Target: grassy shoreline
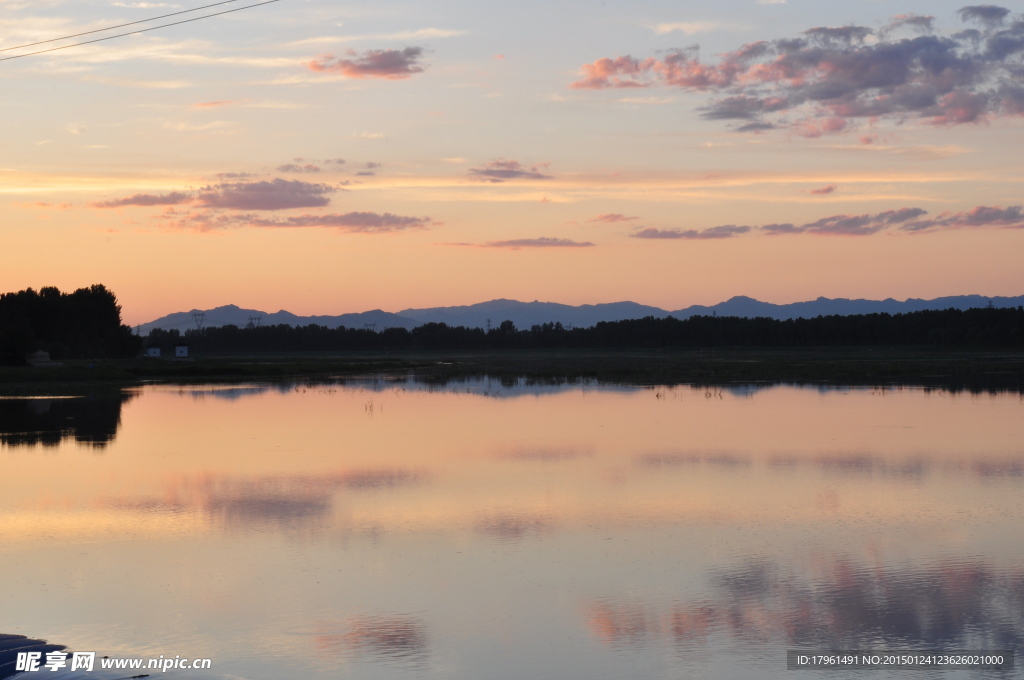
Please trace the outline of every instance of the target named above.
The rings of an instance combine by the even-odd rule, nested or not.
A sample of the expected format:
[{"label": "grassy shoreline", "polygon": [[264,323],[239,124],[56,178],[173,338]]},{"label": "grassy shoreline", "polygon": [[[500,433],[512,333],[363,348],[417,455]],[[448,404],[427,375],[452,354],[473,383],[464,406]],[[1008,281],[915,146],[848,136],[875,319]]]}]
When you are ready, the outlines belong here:
[{"label": "grassy shoreline", "polygon": [[324,380],[370,374],[413,374],[425,380],[443,381],[474,376],[517,377],[541,381],[587,378],[604,382],[642,385],[691,383],[705,385],[759,382],[847,385],[911,385],[974,390],[1008,390],[1024,392],[1024,350],[957,350],[927,347],[919,348],[856,347],[844,348],[609,350],[547,350],[297,353],[203,356],[186,361],[151,359],[73,361],[54,367],[0,367],[0,395],[82,393],[112,390],[151,382],[166,383],[230,382],[293,380]]}]

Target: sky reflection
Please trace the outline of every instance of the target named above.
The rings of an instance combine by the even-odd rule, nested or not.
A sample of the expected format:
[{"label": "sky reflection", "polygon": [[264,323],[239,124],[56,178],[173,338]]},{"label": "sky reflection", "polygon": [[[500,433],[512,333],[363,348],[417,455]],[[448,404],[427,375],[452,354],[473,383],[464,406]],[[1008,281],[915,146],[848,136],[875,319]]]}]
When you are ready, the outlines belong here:
[{"label": "sky reflection", "polygon": [[773,641],[792,648],[831,649],[1015,649],[1024,645],[1024,562],[1002,569],[981,559],[945,560],[924,567],[867,563],[847,555],[815,559],[812,570],[778,561],[754,559],[740,565],[714,568],[709,576],[710,590],[706,597],[690,601],[678,600],[662,605],[625,598],[603,598],[588,606],[586,615],[589,632],[602,643],[614,645],[640,645],[664,639],[687,647],[721,634],[741,643],[765,644]]},{"label": "sky reflection", "polygon": [[484,382],[411,389],[383,380],[347,385],[148,387],[118,402],[116,433],[98,455],[77,455],[77,438],[4,446],[0,459],[0,582],[20,584],[0,592],[1,630],[129,655],[203,650],[225,674],[247,679],[425,676],[479,678],[767,677],[784,665],[786,647],[914,645],[1021,647],[1024,643],[1024,474],[1023,405],[1016,396],[943,396],[923,391],[819,391],[784,386],[739,393],[688,388],[595,390],[588,385],[560,386],[498,399]]},{"label": "sky reflection", "polygon": [[[317,653],[323,655],[339,655],[369,656],[378,660],[421,666],[429,653],[429,641],[426,625],[417,616],[398,614],[362,614],[350,618],[338,624],[318,624],[317,628],[325,630],[313,636],[313,644]],[[338,627],[344,632],[328,632]]]}]

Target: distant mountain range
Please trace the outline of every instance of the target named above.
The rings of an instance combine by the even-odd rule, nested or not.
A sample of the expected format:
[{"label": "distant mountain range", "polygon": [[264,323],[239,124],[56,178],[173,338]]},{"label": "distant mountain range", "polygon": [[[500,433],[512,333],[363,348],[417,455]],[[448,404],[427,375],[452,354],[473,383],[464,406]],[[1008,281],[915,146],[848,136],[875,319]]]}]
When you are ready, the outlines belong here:
[{"label": "distant mountain range", "polygon": [[776,319],[809,318],[825,315],[847,315],[877,313],[902,313],[933,309],[993,307],[1016,307],[1024,305],[1024,296],[989,298],[977,295],[963,295],[924,300],[911,298],[904,301],[827,298],[779,305],[741,296],[710,306],[696,305],[674,311],[628,302],[573,306],[547,302],[523,302],[501,299],[465,306],[407,309],[394,313],[377,310],[333,316],[299,316],[283,310],[271,313],[228,305],[206,310],[173,313],[139,326],[140,333],[147,334],[154,328],[185,330],[196,328],[198,320],[205,328],[232,324],[243,328],[250,323],[266,325],[286,324],[293,326],[317,324],[329,327],[368,327],[378,331],[391,327],[413,328],[431,322],[442,322],[449,325],[486,328],[510,319],[519,330],[550,322],[559,322],[568,327],[590,327],[601,321],[615,321],[653,316],[659,318],[670,316],[680,319],[698,315],[753,317],[768,317]]}]

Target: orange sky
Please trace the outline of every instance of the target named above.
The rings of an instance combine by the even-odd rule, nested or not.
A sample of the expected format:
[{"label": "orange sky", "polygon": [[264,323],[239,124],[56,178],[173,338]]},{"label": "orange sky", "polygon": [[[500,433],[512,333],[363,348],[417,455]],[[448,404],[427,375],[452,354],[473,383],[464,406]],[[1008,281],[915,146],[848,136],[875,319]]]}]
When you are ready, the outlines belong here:
[{"label": "orange sky", "polygon": [[[672,309],[745,295],[779,304],[818,297],[921,298],[963,294],[1020,295],[1024,224],[1020,209],[1021,51],[1009,47],[1024,29],[1019,16],[994,6],[928,5],[934,17],[907,13],[913,8],[860,3],[837,10],[796,2],[734,0],[685,10],[647,1],[595,10],[578,2],[496,9],[443,0],[399,11],[390,5],[360,9],[317,0],[288,1],[139,35],[0,62],[5,91],[0,170],[0,290],[104,283],[118,295],[126,323],[142,323],[171,312],[222,305],[309,314],[467,304],[499,297],[580,304],[630,300]],[[132,2],[89,5],[56,0],[41,4],[7,3],[0,24],[0,48],[17,46],[196,7]],[[923,58],[926,46],[947,60],[938,68]],[[975,43],[956,35],[977,30]],[[0,54],[20,55],[50,44]]]}]

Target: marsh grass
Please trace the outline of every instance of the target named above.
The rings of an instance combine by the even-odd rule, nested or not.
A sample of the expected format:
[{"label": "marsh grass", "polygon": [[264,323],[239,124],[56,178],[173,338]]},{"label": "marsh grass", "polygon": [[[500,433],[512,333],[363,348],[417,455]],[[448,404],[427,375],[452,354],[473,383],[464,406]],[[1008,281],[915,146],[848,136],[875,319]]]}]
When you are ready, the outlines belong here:
[{"label": "marsh grass", "polygon": [[80,394],[152,382],[180,384],[249,380],[264,381],[307,379],[322,381],[384,375],[414,375],[419,381],[439,383],[486,375],[499,380],[557,384],[582,380],[635,385],[692,384],[711,387],[722,384],[779,382],[810,384],[875,386],[910,385],[956,390],[1024,392],[1024,351],[956,350],[933,348],[858,347],[813,349],[539,350],[520,350],[461,352],[319,353],[201,356],[189,361],[144,359],[68,362],[58,367],[0,367],[0,394]]}]

